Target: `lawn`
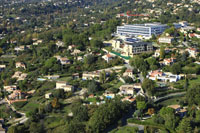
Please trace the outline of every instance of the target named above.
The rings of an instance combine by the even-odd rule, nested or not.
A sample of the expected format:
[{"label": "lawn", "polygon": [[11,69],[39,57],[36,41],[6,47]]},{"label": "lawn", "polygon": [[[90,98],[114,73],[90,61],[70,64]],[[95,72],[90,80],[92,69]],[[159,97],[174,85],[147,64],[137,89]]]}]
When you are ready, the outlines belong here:
[{"label": "lawn", "polygon": [[42,103],[44,99],[44,96],[35,96],[33,97],[29,99],[28,98],[28,103],[24,105],[26,106],[23,106],[20,110],[25,112],[32,111],[38,108],[40,105],[39,103]]},{"label": "lawn", "polygon": [[124,84],[120,81],[118,80],[113,80],[113,81],[109,83],[114,86],[112,87],[114,88],[118,88],[122,85]]},{"label": "lawn", "polygon": [[165,100],[161,102],[158,103],[162,105],[165,106],[176,104],[179,104],[179,101],[184,100],[185,97],[176,97],[172,98]]},{"label": "lawn", "polygon": [[196,79],[189,80],[189,85],[190,83],[189,87],[191,87],[193,84],[200,83],[200,74],[199,76],[198,74]]},{"label": "lawn", "polygon": [[72,77],[62,77],[57,80],[58,81],[67,81],[72,80]]},{"label": "lawn", "polygon": [[92,102],[96,102],[96,98],[95,97],[93,98],[88,98],[87,101]]}]

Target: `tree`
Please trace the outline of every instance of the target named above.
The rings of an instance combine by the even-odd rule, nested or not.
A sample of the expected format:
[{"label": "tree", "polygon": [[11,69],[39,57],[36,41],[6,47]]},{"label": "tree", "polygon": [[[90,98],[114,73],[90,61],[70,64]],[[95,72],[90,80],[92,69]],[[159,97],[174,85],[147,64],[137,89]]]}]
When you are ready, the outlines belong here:
[{"label": "tree", "polygon": [[102,41],[96,39],[92,39],[90,42],[91,46],[93,49],[97,49],[98,48],[99,49],[103,47],[103,45]]},{"label": "tree", "polygon": [[12,126],[8,128],[8,133],[18,133],[18,131],[16,127],[17,126]]},{"label": "tree", "polygon": [[178,133],[194,133],[192,131],[192,127],[191,120],[188,118],[183,118],[179,124],[179,125],[176,130],[177,132]]},{"label": "tree", "polygon": [[105,83],[106,79],[106,73],[104,69],[103,72],[100,73],[100,77],[99,78],[101,83]]},{"label": "tree", "polygon": [[72,111],[73,115],[73,119],[79,122],[86,121],[87,121],[89,117],[88,116],[88,110],[86,106],[82,105],[77,105],[76,103],[76,106],[73,106]]},{"label": "tree", "polygon": [[155,111],[154,108],[149,108],[148,111],[149,116],[150,115],[154,114]]},{"label": "tree", "polygon": [[60,104],[57,98],[54,98],[52,102],[51,103],[52,107],[56,109],[60,108]]},{"label": "tree", "polygon": [[187,90],[189,85],[189,82],[187,77],[186,75],[184,85],[184,89]]},{"label": "tree", "polygon": [[189,106],[192,106],[193,104],[198,105],[200,105],[200,84],[196,83],[198,84],[193,84],[191,88],[188,89],[186,94],[187,98],[187,99]]},{"label": "tree", "polygon": [[30,133],[42,133],[43,131],[42,132],[42,127],[40,123],[37,124],[36,122],[31,122],[29,129]]},{"label": "tree", "polygon": [[147,105],[145,101],[137,101],[137,109],[141,110],[142,112],[146,107]]},{"label": "tree", "polygon": [[170,71],[174,74],[179,74],[181,71],[181,67],[180,63],[175,63],[171,66]]},{"label": "tree", "polygon": [[130,105],[126,103],[121,102],[120,99],[115,98],[117,99],[107,101],[105,104],[100,105],[94,113],[90,118],[87,125],[86,130],[86,132],[93,132],[97,133],[102,132],[110,125],[114,123],[120,119],[124,113],[127,113],[130,107]]},{"label": "tree", "polygon": [[165,57],[165,47],[162,46],[160,49],[160,59],[164,59]]},{"label": "tree", "polygon": [[176,122],[177,120],[175,116],[175,110],[171,108],[167,107],[163,107],[160,111],[160,113],[159,113],[161,117],[163,117],[165,121],[165,126],[166,126],[173,129],[175,128]]},{"label": "tree", "polygon": [[147,95],[153,96],[155,91],[155,82],[149,79],[145,78],[142,84],[142,88],[149,94]]},{"label": "tree", "polygon": [[85,125],[83,123],[75,121],[71,121],[69,125],[67,125],[67,127],[65,131],[65,133],[84,133],[85,131]]},{"label": "tree", "polygon": [[148,66],[147,65],[147,64],[142,57],[136,55],[135,57],[134,55],[134,57],[130,59],[130,65],[143,72],[146,71]]},{"label": "tree", "polygon": [[90,93],[94,93],[98,91],[99,87],[98,87],[96,82],[93,80],[89,82],[88,87],[88,92]]}]

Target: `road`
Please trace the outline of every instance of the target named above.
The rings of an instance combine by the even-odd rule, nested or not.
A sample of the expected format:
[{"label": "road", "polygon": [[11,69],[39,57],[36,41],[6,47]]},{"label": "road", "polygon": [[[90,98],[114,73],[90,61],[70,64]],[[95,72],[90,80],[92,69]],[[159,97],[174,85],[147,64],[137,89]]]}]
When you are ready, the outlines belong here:
[{"label": "road", "polygon": [[28,119],[25,114],[25,113],[17,111],[14,107],[13,105],[8,105],[8,104],[5,99],[1,99],[3,100],[0,100],[0,104],[7,104],[9,108],[10,107],[12,110],[13,111],[21,115],[23,117],[12,120],[11,120],[7,123],[12,123],[10,124],[15,123],[12,125],[17,125],[17,124],[26,122]]}]

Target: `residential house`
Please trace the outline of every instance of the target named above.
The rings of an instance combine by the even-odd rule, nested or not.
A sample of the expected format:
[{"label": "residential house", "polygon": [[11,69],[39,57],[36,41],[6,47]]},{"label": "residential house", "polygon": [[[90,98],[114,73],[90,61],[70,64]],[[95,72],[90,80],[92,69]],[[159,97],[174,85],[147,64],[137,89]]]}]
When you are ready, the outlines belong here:
[{"label": "residential house", "polygon": [[62,65],[70,64],[70,60],[66,57],[62,57],[61,56],[60,61]]},{"label": "residential house", "polygon": [[79,61],[83,61],[83,57],[82,56],[78,56],[77,59]]},{"label": "residential house", "polygon": [[11,92],[15,90],[17,90],[17,86],[15,85],[7,85],[9,86],[4,86],[4,90],[8,91],[6,92]]},{"label": "residential house", "polygon": [[154,71],[150,71],[147,77],[152,80],[160,81],[165,82],[176,82],[181,79],[181,76],[180,75],[176,75],[169,72],[165,72],[165,73],[160,70],[156,70]]},{"label": "residential house", "polygon": [[77,49],[74,49],[72,53],[70,54],[73,55],[77,55],[81,53],[81,51]]},{"label": "residential house", "polygon": [[170,105],[167,107],[174,109],[176,114],[179,114],[181,116],[179,117],[184,117],[186,115],[187,111],[187,109],[185,108],[181,108],[181,106],[179,105]]},{"label": "residential house", "polygon": [[8,96],[9,100],[11,100],[22,99],[22,94],[21,90],[15,90]]},{"label": "residential house", "polygon": [[46,93],[45,96],[46,99],[50,99],[52,97],[52,93]]},{"label": "residential house", "polygon": [[42,43],[44,41],[42,40],[37,40],[37,41],[33,43],[33,45],[37,45]]},{"label": "residential house", "polygon": [[46,75],[48,76],[43,76],[50,80],[55,80],[59,78],[61,76],[57,75]]},{"label": "residential house", "polygon": [[73,79],[78,79],[79,77],[79,73],[76,73],[72,74]]},{"label": "residential house", "polygon": [[159,43],[164,43],[171,44],[174,40],[174,38],[172,37],[160,37],[158,40]]},{"label": "residential house", "polygon": [[22,68],[26,69],[26,67],[24,63],[22,62],[16,62],[16,68]]},{"label": "residential house", "polygon": [[69,45],[68,48],[68,50],[72,50],[77,46],[73,45]]},{"label": "residential house", "polygon": [[20,72],[21,71],[17,71],[17,73],[16,71],[12,77],[13,78],[17,78],[19,82],[19,80],[24,80],[27,76],[28,74]]},{"label": "residential house", "polygon": [[191,38],[195,37],[199,39],[200,37],[200,35],[196,33],[190,33],[188,36]]},{"label": "residential house", "polygon": [[63,81],[59,81],[57,82],[56,83],[56,89],[64,89],[65,92],[72,91],[73,92],[74,91],[74,87],[72,85],[68,85],[67,82]]},{"label": "residential house", "polygon": [[59,62],[63,65],[70,64],[71,63],[69,59],[66,57],[62,57],[58,55],[57,56],[53,56],[59,61],[61,61]]},{"label": "residential house", "polygon": [[119,89],[119,91],[120,89],[119,94],[124,95],[132,95],[133,97],[133,95],[138,93],[141,89],[141,87],[142,89],[141,84],[127,84],[125,85],[121,85]]},{"label": "residential house", "polygon": [[6,67],[6,65],[0,65],[0,72],[4,70]]},{"label": "residential house", "polygon": [[58,47],[63,47],[64,46],[64,42],[60,41],[57,41],[56,44]]},{"label": "residential house", "polygon": [[196,58],[199,52],[198,51],[196,48],[189,48],[185,50],[188,51],[190,57]]},{"label": "residential house", "polygon": [[104,95],[102,96],[104,96],[108,99],[111,99],[115,97],[115,94],[110,92],[106,92],[102,94]]},{"label": "residential house", "polygon": [[25,97],[25,94],[20,91],[22,90],[14,90],[10,95],[9,94],[7,99],[6,97],[6,102],[7,100],[8,104],[11,104],[17,102],[27,101],[27,98],[22,98]]},{"label": "residential house", "polygon": [[169,65],[167,66],[171,65],[176,62],[176,58],[165,58],[163,61],[159,62],[161,66],[162,65]]},{"label": "residential house", "polygon": [[132,96],[128,96],[122,99],[123,103],[125,101],[129,101],[131,103],[135,103],[136,102],[136,98],[133,98]]},{"label": "residential house", "polygon": [[83,72],[82,77],[83,80],[91,80],[95,78],[98,78],[99,80],[100,75],[100,71],[95,71],[91,72],[85,71],[87,72]]},{"label": "residential house", "polygon": [[[160,49],[157,49],[154,54],[153,56],[155,57],[159,57],[160,55]],[[165,53],[168,53],[172,51],[174,49],[165,48],[164,52],[165,50]]]},{"label": "residential house", "polygon": [[18,46],[13,49],[16,51],[23,51],[27,49],[27,47],[25,46]]},{"label": "residential house", "polygon": [[126,69],[126,70],[123,74],[124,77],[128,76],[129,77],[133,78],[134,77],[133,72],[133,70],[131,69]]},{"label": "residential house", "polygon": [[109,62],[115,57],[110,54],[107,54],[101,57],[107,62]]}]

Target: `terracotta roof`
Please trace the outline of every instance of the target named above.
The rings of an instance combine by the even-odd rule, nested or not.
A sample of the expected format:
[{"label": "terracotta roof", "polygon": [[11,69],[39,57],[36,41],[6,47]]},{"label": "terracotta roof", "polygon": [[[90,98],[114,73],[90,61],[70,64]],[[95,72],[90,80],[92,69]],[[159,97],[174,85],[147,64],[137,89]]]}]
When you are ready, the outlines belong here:
[{"label": "terracotta roof", "polygon": [[127,69],[126,72],[133,72],[132,69]]},{"label": "terracotta roof", "polygon": [[169,105],[168,107],[175,109],[181,108],[180,107],[180,105]]},{"label": "terracotta roof", "polygon": [[112,58],[112,55],[109,54],[105,55],[109,58]]}]

